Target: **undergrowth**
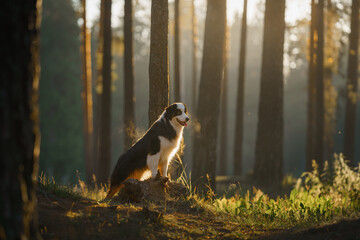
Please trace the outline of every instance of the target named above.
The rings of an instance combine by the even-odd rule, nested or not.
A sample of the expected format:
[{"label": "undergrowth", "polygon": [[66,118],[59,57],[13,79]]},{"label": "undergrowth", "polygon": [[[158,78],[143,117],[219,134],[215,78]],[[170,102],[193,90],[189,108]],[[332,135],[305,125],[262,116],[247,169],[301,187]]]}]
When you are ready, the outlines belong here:
[{"label": "undergrowth", "polygon": [[328,222],[339,218],[356,217],[360,217],[360,176],[359,167],[352,169],[346,164],[342,155],[336,155],[333,170],[330,169],[326,163],[322,174],[319,173],[318,168],[315,162],[313,164],[313,171],[304,173],[297,181],[289,196],[279,197],[276,199],[271,199],[259,189],[253,189],[252,198],[249,191],[242,195],[238,194],[229,198],[218,198],[210,203],[217,212],[229,214],[237,220],[245,224],[258,225],[280,228],[291,227],[297,225],[310,225],[323,222]]},{"label": "undergrowth", "polygon": [[108,188],[107,184],[99,184],[97,183],[95,175],[93,175],[91,184],[87,185],[84,181],[80,179],[79,175],[77,173],[78,183],[74,185],[69,185],[65,186],[57,184],[54,178],[46,175],[42,173],[39,177],[39,189],[44,190],[49,193],[51,193],[60,197],[74,199],[89,199],[93,200],[100,201],[105,198]]},{"label": "undergrowth", "polygon": [[[286,179],[287,184],[293,182],[294,186],[289,196],[279,197],[273,199],[254,187],[252,192],[248,191],[242,193],[240,184],[230,184],[228,193],[222,197],[216,196],[212,189],[208,187],[208,194],[205,196],[198,194],[196,190],[191,184],[191,172],[188,176],[184,171],[177,180],[187,187],[189,194],[187,198],[178,201],[187,201],[192,207],[200,209],[204,212],[214,215],[220,220],[233,221],[252,226],[281,229],[296,226],[302,226],[311,225],[324,222],[330,222],[342,218],[347,218],[360,217],[360,174],[359,167],[352,169],[346,164],[342,155],[336,155],[333,167],[329,168],[327,163],[321,174],[314,161],[312,172],[306,172],[297,180]],[[108,187],[107,185],[98,185],[94,176],[91,187],[88,186],[78,177],[78,184],[71,186],[59,186],[53,178],[46,177],[42,174],[39,182],[40,188],[46,191],[62,197],[76,199],[85,198],[100,201],[105,197]]]}]

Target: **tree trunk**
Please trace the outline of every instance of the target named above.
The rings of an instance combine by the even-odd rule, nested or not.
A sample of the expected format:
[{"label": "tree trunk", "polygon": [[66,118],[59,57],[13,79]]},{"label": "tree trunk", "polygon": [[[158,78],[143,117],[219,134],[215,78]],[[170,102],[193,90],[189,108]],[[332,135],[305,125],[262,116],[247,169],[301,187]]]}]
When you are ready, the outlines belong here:
[{"label": "tree trunk", "polygon": [[192,44],[193,48],[192,55],[192,106],[193,112],[195,112],[197,95],[197,57],[196,59],[197,43],[196,19],[195,10],[195,6],[194,4],[195,0],[192,0]]},{"label": "tree trunk", "polygon": [[318,0],[317,13],[317,33],[318,39],[316,53],[316,80],[315,85],[316,91],[315,122],[315,132],[314,157],[320,169],[322,169],[324,161],[324,126],[325,122],[324,99],[324,0]]},{"label": "tree trunk", "polygon": [[356,107],[357,97],[356,99],[358,88],[357,84],[358,72],[358,53],[359,49],[358,45],[359,37],[359,0],[352,0],[351,26],[351,32],[349,38],[350,42],[348,62],[347,83],[347,90],[348,90],[346,102],[345,128],[344,147],[344,154],[347,160],[350,160],[350,165],[355,167],[355,140],[356,118]]},{"label": "tree trunk", "polygon": [[94,103],[94,113],[95,111],[94,118],[94,150],[95,166],[96,166],[95,173],[97,177],[99,172],[98,168],[100,157],[100,132],[101,126],[100,124],[102,92],[103,84],[102,70],[103,66],[103,42],[104,38],[103,37],[104,7],[104,1],[101,1],[100,4],[99,30],[98,34],[98,42],[95,56],[96,62],[96,77],[94,89],[95,90]]},{"label": "tree trunk", "polygon": [[169,103],[169,79],[168,56],[168,0],[153,0],[151,8],[151,30],[150,51],[149,74],[149,125],[151,125],[159,116],[168,105]]},{"label": "tree trunk", "polygon": [[93,115],[92,92],[92,83],[91,60],[91,37],[89,29],[87,28],[86,7],[86,0],[82,0],[82,5],[83,9],[82,16],[84,22],[82,32],[82,50],[83,72],[83,79],[82,77],[83,89],[82,97],[83,101],[83,123],[85,155],[85,163],[86,179],[88,183],[91,182],[92,175],[95,174],[95,165],[93,147],[94,149],[93,128]]},{"label": "tree trunk", "polygon": [[198,189],[203,189],[208,182],[205,176],[208,174],[210,179],[210,185],[214,190],[215,188],[216,154],[217,144],[218,122],[220,103],[220,95],[223,70],[223,47],[225,36],[226,1],[208,0],[207,11],[205,26],[205,31],[203,57],[199,93],[198,106],[196,111],[196,115],[199,123],[199,129],[195,133],[194,139],[193,172],[193,177],[194,183],[198,185]]},{"label": "tree trunk", "polygon": [[125,0],[124,30],[124,78],[124,117],[125,137],[124,141],[125,149],[130,148],[133,143],[135,139],[135,110],[134,75],[134,68],[133,45],[133,11],[132,0]]},{"label": "tree trunk", "polygon": [[103,4],[102,6],[103,8],[103,42],[102,77],[101,113],[100,117],[99,146],[98,175],[98,181],[101,183],[106,183],[108,180],[110,171],[111,153],[111,137],[110,133],[111,127],[111,0],[102,0]]},{"label": "tree trunk", "polygon": [[1,47],[0,116],[0,195],[1,207],[0,214],[1,238],[8,239],[40,239],[37,224],[36,197],[36,185],[38,174],[40,144],[38,94],[39,78],[40,74],[39,57],[39,36],[41,1],[33,0],[29,1],[3,1],[0,12],[3,34],[1,40]]},{"label": "tree trunk", "polygon": [[315,94],[316,96],[315,88],[316,70],[315,72],[316,66],[316,47],[315,49],[316,43],[315,33],[317,24],[316,21],[316,13],[317,5],[314,0],[311,0],[311,12],[310,35],[309,57],[308,84],[308,103],[307,108],[308,106],[307,113],[307,140],[306,144],[307,148],[306,157],[306,171],[312,171],[312,161],[314,158],[314,150],[315,116]]},{"label": "tree trunk", "polygon": [[285,0],[267,0],[266,3],[264,33],[262,63],[261,75],[260,96],[258,119],[258,124],[256,144],[254,176],[257,181],[260,185],[271,185],[278,186],[281,182],[283,175],[283,71],[283,58],[284,40],[285,22],[284,18],[285,8]]},{"label": "tree trunk", "polygon": [[227,101],[228,93],[227,89],[228,85],[228,61],[229,55],[228,57],[229,45],[229,32],[230,34],[228,27],[226,27],[226,31],[224,44],[223,61],[223,75],[221,99],[220,118],[220,152],[219,165],[218,174],[221,175],[226,175],[227,165],[227,125]]},{"label": "tree trunk", "polygon": [[175,35],[174,33],[175,40],[175,44],[174,48],[175,52],[174,54],[175,58],[174,64],[175,72],[175,102],[179,102],[181,101],[181,97],[180,70],[180,28],[179,24],[180,18],[180,0],[175,0]]},{"label": "tree trunk", "polygon": [[244,101],[245,79],[245,65],[246,47],[247,25],[247,0],[244,0],[244,2],[241,31],[240,54],[238,78],[238,85],[237,102],[235,130],[234,153],[234,175],[240,176],[242,173],[242,156],[243,134],[243,129],[244,113],[243,115],[244,107]]}]

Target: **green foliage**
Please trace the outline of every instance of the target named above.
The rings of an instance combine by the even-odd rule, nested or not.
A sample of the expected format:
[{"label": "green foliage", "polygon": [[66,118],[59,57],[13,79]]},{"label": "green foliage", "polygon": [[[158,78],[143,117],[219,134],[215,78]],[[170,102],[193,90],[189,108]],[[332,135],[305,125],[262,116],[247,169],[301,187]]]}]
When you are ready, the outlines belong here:
[{"label": "green foliage", "polygon": [[254,189],[252,198],[249,192],[242,196],[238,194],[230,198],[223,198],[217,199],[211,203],[218,212],[230,214],[241,222],[259,225],[257,224],[275,227],[288,227],[296,225],[319,223],[325,221],[330,221],[336,218],[358,216],[360,215],[360,175],[359,168],[352,170],[345,162],[342,155],[336,157],[334,168],[333,179],[329,178],[331,171],[326,167],[320,176],[316,164],[312,173],[304,173],[305,180],[298,179],[296,186],[291,192],[290,197],[271,199],[260,190]]},{"label": "green foliage", "polygon": [[54,176],[62,182],[67,182],[76,178],[69,179],[69,176],[75,176],[74,171],[76,169],[83,170],[83,145],[81,91],[81,70],[80,47],[80,30],[77,24],[77,17],[71,0],[44,0],[43,4],[41,34],[41,72],[39,104],[40,106],[40,124],[42,139],[41,144],[40,165],[40,169],[47,172],[48,175]]},{"label": "green foliage", "polygon": [[[311,225],[323,222],[328,222],[338,218],[355,217],[360,217],[360,175],[359,168],[351,169],[345,162],[342,155],[336,157],[333,170],[326,166],[321,175],[315,163],[313,172],[303,174],[302,178],[298,179],[289,196],[281,197],[277,197],[277,199],[271,199],[259,189],[253,188],[252,192],[248,191],[244,194],[240,185],[230,184],[228,193],[223,197],[218,198],[210,197],[203,197],[196,193],[196,189],[192,189],[190,184],[187,183],[188,178],[182,175],[179,180],[185,183],[191,193],[188,199],[193,205],[210,212],[221,214],[226,218],[230,217],[243,224],[261,227],[274,228],[285,228],[302,225]],[[294,181],[290,175],[284,182],[285,186]],[[208,195],[214,193],[209,190]]]}]

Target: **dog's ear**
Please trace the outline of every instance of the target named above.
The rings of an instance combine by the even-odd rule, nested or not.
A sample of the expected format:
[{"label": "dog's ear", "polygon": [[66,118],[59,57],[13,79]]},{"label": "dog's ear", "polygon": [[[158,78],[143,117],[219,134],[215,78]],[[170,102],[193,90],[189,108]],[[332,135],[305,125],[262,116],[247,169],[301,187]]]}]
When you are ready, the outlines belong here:
[{"label": "dog's ear", "polygon": [[175,113],[177,108],[176,104],[173,104],[169,106],[165,109],[165,117],[166,119],[171,120],[175,115]]},{"label": "dog's ear", "polygon": [[188,109],[187,111],[187,107],[185,103],[183,103],[184,107],[184,110],[187,115]]}]

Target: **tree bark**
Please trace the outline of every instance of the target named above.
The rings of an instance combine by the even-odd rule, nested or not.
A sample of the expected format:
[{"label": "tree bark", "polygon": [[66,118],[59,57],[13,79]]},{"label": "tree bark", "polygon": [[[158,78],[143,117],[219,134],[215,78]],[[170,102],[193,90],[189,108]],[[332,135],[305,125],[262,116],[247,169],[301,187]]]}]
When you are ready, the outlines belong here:
[{"label": "tree bark", "polygon": [[102,98],[103,78],[102,74],[103,62],[103,45],[104,37],[103,31],[104,23],[103,25],[104,19],[104,1],[100,1],[100,13],[99,22],[98,43],[95,57],[96,61],[96,77],[94,89],[95,89],[94,104],[94,149],[95,167],[96,165],[95,173],[97,177],[99,172],[98,168],[100,157],[100,135],[101,123],[100,119],[101,113],[101,104]]},{"label": "tree bark", "polygon": [[150,50],[149,73],[149,127],[154,122],[168,105],[169,103],[169,78],[168,55],[168,0],[153,0],[151,7],[151,31]]},{"label": "tree bark", "polygon": [[106,183],[108,180],[110,171],[111,153],[111,136],[110,132],[111,128],[111,4],[112,0],[102,0],[103,4],[102,6],[103,8],[103,38],[102,81],[101,109],[100,121],[99,142],[99,149],[98,172],[98,181],[101,183]]},{"label": "tree bark", "polygon": [[227,89],[228,85],[228,61],[229,55],[228,57],[229,45],[229,30],[227,26],[226,31],[224,44],[223,61],[223,73],[221,100],[221,106],[220,111],[221,109],[220,122],[220,152],[219,165],[218,174],[221,175],[226,175],[227,165],[227,125],[227,105],[228,105],[227,101],[228,93]]},{"label": "tree bark", "polygon": [[125,137],[124,141],[125,149],[130,148],[133,143],[135,139],[135,101],[134,74],[133,39],[133,11],[132,0],[125,0],[124,30],[124,86],[124,117]]},{"label": "tree bark", "polygon": [[34,0],[26,1],[4,1],[0,10],[2,35],[0,42],[1,46],[0,109],[0,197],[0,214],[1,238],[8,239],[40,239],[37,226],[36,195],[36,186],[38,174],[40,143],[38,93],[40,71],[39,60],[39,33],[41,10],[41,1]]},{"label": "tree bark", "polygon": [[283,175],[283,58],[284,40],[285,22],[284,18],[285,8],[285,0],[267,0],[266,3],[264,33],[262,62],[260,91],[260,97],[258,117],[258,124],[256,144],[255,157],[254,177],[260,185],[273,185],[278,186],[281,182]]},{"label": "tree bark", "polygon": [[306,157],[306,171],[312,171],[312,161],[314,158],[314,148],[315,116],[314,118],[315,112],[315,99],[316,93],[315,89],[316,69],[316,47],[315,49],[316,43],[315,34],[317,22],[316,24],[316,13],[317,5],[314,0],[311,0],[311,12],[310,35],[309,55],[308,86],[308,101],[307,108],[308,106],[307,113],[307,137],[306,144],[307,148]]},{"label": "tree bark", "polygon": [[193,47],[192,56],[192,104],[193,112],[195,112],[197,95],[197,60],[196,56],[197,46],[197,38],[196,23],[195,6],[194,4],[195,0],[192,0],[192,43]]},{"label": "tree bark", "polygon": [[315,85],[316,91],[315,122],[315,142],[314,146],[315,148],[314,153],[314,157],[320,169],[322,169],[324,161],[324,126],[325,122],[324,99],[324,0],[318,0],[317,11],[317,33],[318,39],[316,53],[316,80]]},{"label": "tree bark", "polygon": [[216,157],[218,126],[218,120],[220,105],[220,95],[223,70],[223,47],[225,35],[226,1],[210,0],[208,1],[206,18],[203,56],[199,94],[198,106],[196,112],[199,127],[195,133],[194,139],[193,172],[193,179],[200,190],[204,189],[208,182],[205,175],[209,175],[211,188],[215,190]]},{"label": "tree bark", "polygon": [[358,74],[358,54],[359,48],[358,44],[359,38],[359,8],[360,0],[352,0],[351,26],[351,32],[349,38],[350,42],[349,51],[348,61],[347,84],[347,90],[348,90],[346,102],[345,125],[344,148],[344,154],[347,160],[350,160],[350,165],[355,167],[355,140],[356,118],[356,104],[357,100],[356,96],[358,89],[358,80],[357,82]]},{"label": "tree bark", "polygon": [[242,173],[242,153],[243,137],[244,105],[245,76],[245,64],[246,48],[247,26],[247,0],[244,0],[243,13],[242,20],[241,33],[240,52],[238,76],[237,102],[235,130],[234,153],[234,175],[240,176]]},{"label": "tree bark", "polygon": [[82,52],[83,70],[82,79],[83,91],[82,95],[83,105],[83,121],[84,141],[85,159],[86,179],[89,184],[96,169],[93,149],[94,148],[93,127],[93,113],[92,90],[92,83],[91,60],[91,35],[89,29],[87,28],[86,5],[86,0],[82,0],[82,5],[83,9],[82,16],[84,22],[82,32]]},{"label": "tree bark", "polygon": [[175,44],[174,48],[175,52],[174,55],[175,59],[174,63],[175,73],[175,102],[179,102],[181,101],[181,97],[180,70],[180,24],[180,0],[175,0],[175,31],[174,38],[175,36],[174,44]]}]

